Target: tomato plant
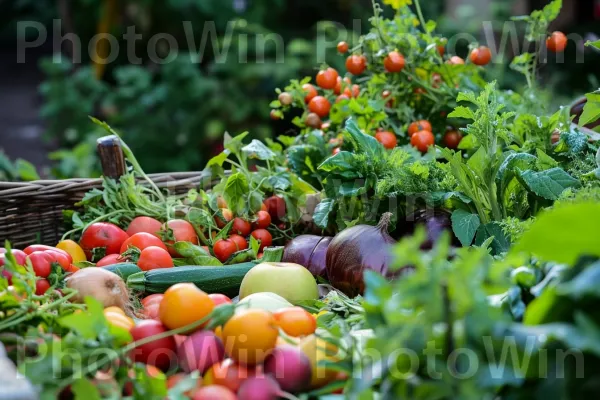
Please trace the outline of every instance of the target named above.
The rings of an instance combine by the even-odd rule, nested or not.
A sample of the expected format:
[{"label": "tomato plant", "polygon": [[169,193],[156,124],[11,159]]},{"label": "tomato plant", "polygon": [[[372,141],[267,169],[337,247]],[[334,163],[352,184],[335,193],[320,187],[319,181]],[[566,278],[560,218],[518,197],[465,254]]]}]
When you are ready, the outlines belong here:
[{"label": "tomato plant", "polygon": [[567,45],[567,38],[565,34],[559,31],[555,31],[547,38],[546,43],[547,48],[551,51],[555,53],[559,53],[564,51]]},{"label": "tomato plant", "polygon": [[367,62],[366,58],[362,55],[356,55],[356,54],[348,57],[345,64],[348,72],[354,75],[360,75],[365,71]]},{"label": "tomato plant", "polygon": [[402,54],[396,51],[392,51],[385,57],[384,62],[384,67],[386,71],[391,73],[395,73],[399,72],[403,70],[405,66],[405,60]]},{"label": "tomato plant", "polygon": [[342,41],[337,44],[337,50],[340,54],[344,54],[348,52],[349,48],[348,42]]},{"label": "tomato plant", "polygon": [[329,100],[322,96],[314,96],[308,104],[309,110],[314,113],[321,118],[326,117],[329,113],[331,106]]},{"label": "tomato plant", "polygon": [[303,84],[302,88],[305,93],[305,98],[304,96],[305,103],[309,103],[318,93],[314,86],[310,84]]}]

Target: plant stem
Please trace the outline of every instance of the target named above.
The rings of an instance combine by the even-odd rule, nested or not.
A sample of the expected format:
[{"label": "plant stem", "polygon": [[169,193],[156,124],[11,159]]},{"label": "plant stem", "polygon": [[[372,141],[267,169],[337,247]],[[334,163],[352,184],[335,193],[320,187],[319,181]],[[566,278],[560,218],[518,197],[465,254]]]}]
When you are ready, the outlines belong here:
[{"label": "plant stem", "polygon": [[425,20],[421,9],[420,2],[419,0],[415,0],[415,6],[419,19],[424,31],[427,33],[426,28],[425,29],[426,25]]}]

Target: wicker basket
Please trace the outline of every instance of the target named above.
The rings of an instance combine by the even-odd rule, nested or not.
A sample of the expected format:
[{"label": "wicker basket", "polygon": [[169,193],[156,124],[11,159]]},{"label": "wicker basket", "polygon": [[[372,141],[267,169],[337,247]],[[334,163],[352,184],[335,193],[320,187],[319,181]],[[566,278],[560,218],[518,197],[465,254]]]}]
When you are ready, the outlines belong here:
[{"label": "wicker basket", "polygon": [[[75,208],[75,203],[79,202],[88,191],[94,188],[102,188],[102,179],[89,179],[43,180],[28,182],[0,182],[0,248],[5,240],[9,240],[13,247],[20,248],[35,243],[54,245],[58,242],[65,231],[65,223],[62,211]],[[193,188],[197,188],[203,183],[210,181],[209,176],[206,172],[180,172],[172,173],[151,174],[150,178],[161,188],[167,189],[170,193],[177,194],[184,193]],[[98,150],[102,165],[103,175],[112,178],[117,178],[125,173],[125,162],[119,139],[113,136],[107,136],[98,140]]]}]

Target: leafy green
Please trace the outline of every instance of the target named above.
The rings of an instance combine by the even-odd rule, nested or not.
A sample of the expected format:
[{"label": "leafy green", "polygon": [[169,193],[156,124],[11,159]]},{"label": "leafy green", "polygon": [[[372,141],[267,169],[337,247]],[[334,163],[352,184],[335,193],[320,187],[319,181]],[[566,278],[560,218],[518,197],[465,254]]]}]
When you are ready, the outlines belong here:
[{"label": "leafy green", "polygon": [[480,220],[477,214],[473,214],[461,209],[457,209],[452,214],[451,218],[453,231],[463,246],[468,246],[471,244],[480,225]]},{"label": "leafy green", "polygon": [[596,92],[586,94],[587,101],[583,109],[583,112],[579,120],[579,125],[586,125],[597,121],[600,117],[600,91],[594,91]]},{"label": "leafy green", "polygon": [[556,167],[551,169],[539,172],[535,172],[530,170],[524,171],[520,171],[519,175],[525,186],[530,190],[539,196],[551,200],[557,200],[564,190],[568,188],[576,188],[581,186],[580,182],[576,179],[572,177],[562,169]]}]

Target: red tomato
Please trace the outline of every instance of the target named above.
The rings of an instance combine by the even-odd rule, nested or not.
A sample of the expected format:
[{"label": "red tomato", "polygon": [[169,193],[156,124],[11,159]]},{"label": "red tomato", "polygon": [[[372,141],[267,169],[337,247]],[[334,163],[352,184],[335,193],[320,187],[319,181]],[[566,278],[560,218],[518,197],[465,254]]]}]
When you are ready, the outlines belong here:
[{"label": "red tomato", "polygon": [[88,260],[92,261],[92,251],[96,248],[105,248],[105,255],[119,253],[122,245],[129,237],[126,232],[117,226],[111,223],[101,222],[90,225],[83,233],[80,240],[80,245],[84,251]]},{"label": "red tomato", "polygon": [[162,226],[161,222],[151,217],[144,216],[140,216],[133,219],[130,223],[126,231],[126,233],[130,236],[140,232],[144,232],[152,234],[158,237],[160,231]]},{"label": "red tomato", "polygon": [[432,127],[428,120],[420,120],[414,122],[410,124],[408,130],[409,136],[411,136],[415,133],[419,131],[424,130],[432,132]]},{"label": "red tomato", "polygon": [[214,294],[210,294],[208,295],[209,297],[213,302],[215,306],[215,307],[220,305],[223,304],[231,304],[232,300],[227,296],[223,294],[216,293]]},{"label": "red tomato", "polygon": [[52,262],[50,256],[44,251],[35,251],[26,257],[31,262],[35,275],[39,277],[45,278],[49,276],[52,270],[51,263]]},{"label": "red tomato", "polygon": [[351,97],[358,97],[360,94],[360,89],[359,85],[355,84],[350,87],[348,87],[344,90],[343,95],[345,95],[350,98]]},{"label": "red tomato", "polygon": [[308,103],[318,94],[317,91],[313,85],[307,83],[302,86],[303,91],[306,93],[305,100],[306,103]]},{"label": "red tomato", "polygon": [[[190,222],[180,219],[172,219],[174,220],[169,220],[166,224],[167,227],[173,231],[173,235],[175,239],[175,242],[189,242],[196,245],[200,242],[194,228]],[[167,244],[172,245],[168,247],[168,252],[174,257],[179,257],[180,255],[172,246],[174,243],[174,241],[168,241]]]},{"label": "red tomato", "polygon": [[238,251],[244,250],[248,248],[248,244],[245,238],[239,235],[235,234],[231,234],[229,238],[231,240],[236,244],[237,250]]},{"label": "red tomato", "polygon": [[232,227],[231,231],[234,233],[238,234],[245,237],[249,235],[252,229],[251,226],[250,222],[238,217],[233,220],[234,221]]},{"label": "red tomato", "polygon": [[273,222],[279,222],[281,218],[283,218],[286,214],[286,207],[285,200],[278,196],[274,195],[264,200],[264,204],[267,206],[267,210],[270,215]]},{"label": "red tomato", "polygon": [[144,232],[140,232],[132,236],[124,241],[121,246],[119,253],[123,253],[131,246],[135,247],[141,250],[151,246],[156,246],[161,248],[167,250],[166,245],[157,237],[151,234]]},{"label": "red tomato", "polygon": [[567,45],[567,38],[564,33],[558,31],[554,31],[551,35],[546,41],[546,45],[549,50],[556,53],[559,53],[564,51]]},{"label": "red tomato", "polygon": [[397,140],[396,136],[393,132],[385,131],[380,131],[382,132],[377,132],[375,136],[376,140],[382,144],[386,149],[391,149],[395,148],[397,144]]},{"label": "red tomato", "polygon": [[337,44],[337,50],[340,54],[344,54],[348,52],[349,46],[345,41],[342,41]]},{"label": "red tomato", "polygon": [[410,141],[412,146],[416,148],[423,153],[425,153],[429,147],[433,145],[435,142],[434,134],[429,131],[424,130],[417,132],[411,136],[411,140]]},{"label": "red tomato", "polygon": [[229,221],[233,220],[233,214],[231,210],[226,208],[222,208],[221,210],[220,208],[221,213],[224,218],[224,220],[218,215],[214,217],[215,222],[218,227],[221,228],[225,227]]},{"label": "red tomato", "polygon": [[319,116],[315,113],[311,112],[312,113],[308,113],[305,119],[305,122],[306,126],[316,129],[320,128],[322,124],[322,122]]},{"label": "red tomato", "polygon": [[337,71],[330,67],[326,69],[319,71],[316,77],[316,81],[317,85],[324,89],[334,89],[336,85],[337,80],[339,76]]},{"label": "red tomato", "polygon": [[47,279],[39,279],[37,280],[36,281],[36,287],[35,294],[38,295],[43,295],[50,287],[51,286]]},{"label": "red tomato", "polygon": [[126,262],[126,260],[122,258],[121,258],[120,254],[111,254],[104,257],[96,263],[96,267],[103,267],[115,264],[122,263]]},{"label": "red tomato", "polygon": [[367,62],[365,57],[361,55],[350,55],[346,60],[346,68],[351,74],[355,75],[359,75],[363,73],[366,68],[366,62]]},{"label": "red tomato", "polygon": [[458,146],[462,138],[461,132],[454,130],[450,131],[448,131],[444,136],[443,141],[447,148],[454,149],[458,148]]},{"label": "red tomato", "polygon": [[150,304],[159,303],[163,299],[164,295],[162,294],[152,294],[143,298],[141,301],[142,306],[145,307],[149,306]]},{"label": "red tomato", "polygon": [[160,302],[155,302],[157,303],[152,303],[142,309],[142,315],[143,315],[148,319],[158,319]]},{"label": "red tomato", "polygon": [[403,55],[396,51],[393,51],[388,54],[384,60],[384,67],[386,71],[392,73],[396,73],[402,71],[405,65],[405,60]]},{"label": "red tomato", "polygon": [[256,229],[266,229],[270,226],[272,218],[269,212],[260,210],[256,215],[256,220],[253,224],[253,228]]},{"label": "red tomato", "polygon": [[329,113],[331,106],[330,102],[325,97],[321,96],[316,96],[308,102],[308,107],[311,112],[317,114],[320,118],[326,117]]},{"label": "red tomato", "polygon": [[485,46],[480,46],[480,47],[473,49],[470,54],[470,60],[475,64],[481,66],[487,65],[491,60],[492,56],[491,52],[489,48]]},{"label": "red tomato", "polygon": [[262,252],[264,248],[270,246],[272,243],[272,237],[270,233],[265,229],[257,229],[251,233],[251,236],[260,241],[260,247],[259,251]]},{"label": "red tomato", "polygon": [[[176,365],[177,360],[176,355],[176,344],[173,336],[168,337],[156,340],[138,347],[132,351],[131,356],[135,361],[155,366],[163,370],[167,370],[172,366]],[[163,333],[168,330],[161,322],[154,320],[144,320],[132,328],[130,332],[134,341],[136,341]]]},{"label": "red tomato", "polygon": [[137,264],[141,270],[146,271],[163,268],[170,268],[174,266],[173,260],[168,252],[162,248],[155,246],[149,246],[142,250]]},{"label": "red tomato", "polygon": [[213,251],[216,258],[223,263],[227,261],[231,255],[237,251],[237,244],[233,240],[227,239],[220,239],[214,243],[213,247]]}]

